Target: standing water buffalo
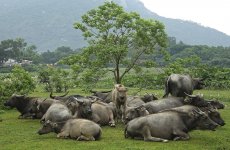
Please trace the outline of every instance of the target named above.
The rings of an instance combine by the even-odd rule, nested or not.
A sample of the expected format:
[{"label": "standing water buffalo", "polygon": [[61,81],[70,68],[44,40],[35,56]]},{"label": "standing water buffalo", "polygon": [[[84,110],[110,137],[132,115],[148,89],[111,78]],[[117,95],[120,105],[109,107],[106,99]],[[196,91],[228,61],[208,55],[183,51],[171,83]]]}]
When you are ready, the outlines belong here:
[{"label": "standing water buffalo", "polygon": [[70,138],[75,139],[81,141],[79,140],[93,141],[97,140],[101,137],[102,131],[99,125],[89,120],[83,119],[68,119],[70,120],[60,122],[56,122],[46,121],[42,128],[38,131],[38,134],[46,134],[50,132],[54,132],[57,133],[57,137],[60,138]]},{"label": "standing water buffalo", "polygon": [[163,97],[167,97],[169,94],[169,92],[172,96],[179,97],[186,97],[186,93],[191,95],[195,89],[202,89],[204,85],[203,79],[197,78],[192,78],[192,77],[188,75],[172,74],[167,79],[165,83],[165,93]]},{"label": "standing water buffalo", "polygon": [[34,103],[38,100],[41,100],[41,98],[35,97],[28,97],[24,95],[19,95],[13,94],[10,98],[9,100],[4,103],[4,106],[8,106],[14,108],[14,107],[21,113],[19,117],[20,118],[40,118],[38,117],[37,117],[35,113],[31,111],[33,104]]},{"label": "standing water buffalo", "polygon": [[140,138],[145,140],[143,141],[166,142],[169,140],[188,140],[190,137],[188,133],[190,131],[196,129],[200,129],[204,130],[206,129],[210,130],[214,130],[218,125],[209,118],[206,114],[196,107],[190,112],[183,112],[175,110],[166,110],[162,112],[155,114],[153,114],[131,120],[127,125],[125,129],[125,138],[131,137],[132,138]]},{"label": "standing water buffalo", "polygon": [[124,110],[126,105],[127,99],[127,89],[124,85],[120,84],[115,84],[114,88],[112,92],[112,100],[116,107],[117,114],[117,118],[121,118],[123,122],[124,120]]}]

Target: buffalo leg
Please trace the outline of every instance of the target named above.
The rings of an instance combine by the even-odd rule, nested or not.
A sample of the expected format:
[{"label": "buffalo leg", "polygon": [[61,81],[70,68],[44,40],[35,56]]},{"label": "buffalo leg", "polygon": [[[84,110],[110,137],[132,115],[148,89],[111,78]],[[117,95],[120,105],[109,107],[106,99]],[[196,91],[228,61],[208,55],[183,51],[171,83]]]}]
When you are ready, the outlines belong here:
[{"label": "buffalo leg", "polygon": [[58,134],[57,135],[58,138],[65,138],[69,137],[69,132],[61,131],[63,132],[61,132]]},{"label": "buffalo leg", "polygon": [[189,140],[190,136],[186,133],[180,130],[175,130],[173,133],[175,136],[174,140],[173,138],[174,141],[179,140]]},{"label": "buffalo leg", "polygon": [[148,141],[159,142],[168,142],[168,140],[166,139],[159,138],[151,136],[151,133],[148,127],[146,125],[143,129],[143,133],[144,141]]},{"label": "buffalo leg", "polygon": [[112,111],[109,111],[109,118],[110,122],[109,120],[109,124],[111,127],[115,127],[115,123],[114,116]]},{"label": "buffalo leg", "polygon": [[78,141],[83,141],[81,140],[90,141],[95,141],[95,138],[93,136],[89,137],[87,137],[83,135],[82,135],[78,137],[77,140]]}]

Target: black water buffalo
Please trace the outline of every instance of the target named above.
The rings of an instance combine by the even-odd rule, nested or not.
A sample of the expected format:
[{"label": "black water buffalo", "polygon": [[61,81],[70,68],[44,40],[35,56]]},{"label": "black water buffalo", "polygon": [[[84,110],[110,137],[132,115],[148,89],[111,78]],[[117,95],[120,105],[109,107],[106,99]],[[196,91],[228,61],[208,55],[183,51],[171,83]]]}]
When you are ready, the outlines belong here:
[{"label": "black water buffalo", "polygon": [[71,112],[65,104],[61,102],[54,102],[48,109],[44,115],[43,116],[41,120],[41,123],[44,123],[49,120],[49,121],[56,122],[60,122],[65,121],[71,118],[72,118],[72,114]]},{"label": "black water buffalo", "polygon": [[215,129],[218,125],[209,118],[206,114],[207,113],[202,112],[199,108],[195,107],[191,112],[182,112],[175,110],[167,110],[159,113],[147,115],[147,116],[137,118],[132,120],[126,125],[125,132],[125,138],[131,137],[132,138],[144,139],[144,141],[151,141],[166,142],[169,140],[188,140],[190,137],[188,133],[190,131],[196,129],[200,129],[204,130],[206,129],[211,130],[215,130]]},{"label": "black water buffalo", "polygon": [[12,108],[14,108],[14,107],[21,113],[19,117],[20,118],[39,118],[40,114],[39,116],[36,116],[35,112],[32,112],[31,110],[34,103],[38,100],[42,100],[42,98],[34,97],[30,97],[23,95],[19,95],[13,94],[9,99],[9,100],[4,103],[4,106],[8,106]]},{"label": "black water buffalo", "polygon": [[167,97],[169,94],[169,92],[172,96],[179,97],[186,97],[186,93],[191,95],[195,89],[202,89],[204,85],[203,79],[197,78],[192,78],[192,77],[188,75],[172,74],[167,79],[165,83],[165,93],[163,97]]},{"label": "black water buffalo", "polygon": [[89,91],[94,94],[91,96],[95,96],[98,97],[104,102],[108,103],[112,102],[112,91],[111,90],[109,91],[91,91],[93,90]]},{"label": "black water buffalo", "polygon": [[54,96],[52,92],[50,94],[50,98],[62,101],[62,102],[73,101],[75,96],[75,98],[83,98],[84,96],[80,95],[76,94],[78,95],[74,94],[76,95],[71,95],[67,96],[67,94],[70,92],[66,92],[64,95],[58,96]]},{"label": "black water buffalo", "polygon": [[69,120],[61,122],[56,122],[46,121],[43,126],[38,132],[38,134],[45,134],[50,132],[54,132],[57,133],[57,137],[60,138],[70,138],[75,139],[80,141],[81,140],[92,141],[97,140],[101,137],[102,131],[99,125],[89,120],[83,119],[69,119]]}]

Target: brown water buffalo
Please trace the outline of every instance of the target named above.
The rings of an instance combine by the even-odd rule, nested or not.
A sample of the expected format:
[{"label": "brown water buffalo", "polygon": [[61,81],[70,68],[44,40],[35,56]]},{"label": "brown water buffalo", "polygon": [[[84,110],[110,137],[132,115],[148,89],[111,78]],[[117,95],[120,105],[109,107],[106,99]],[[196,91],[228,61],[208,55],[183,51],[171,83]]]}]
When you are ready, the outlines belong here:
[{"label": "brown water buffalo", "polygon": [[122,121],[124,121],[124,110],[126,105],[127,97],[127,91],[128,91],[126,87],[124,85],[120,84],[115,84],[114,89],[112,91],[112,100],[116,107],[117,114],[117,118],[120,119],[121,117]]},{"label": "brown water buffalo", "polygon": [[42,128],[38,131],[38,134],[46,134],[50,132],[54,132],[57,133],[57,137],[60,138],[70,138],[75,139],[79,141],[84,140],[89,141],[93,141],[97,140],[101,137],[102,131],[99,125],[89,120],[83,119],[69,119],[69,120],[61,122],[56,122],[46,121]]},{"label": "brown water buffalo", "polygon": [[167,97],[169,94],[169,92],[172,96],[179,97],[186,97],[186,93],[191,95],[195,89],[202,89],[204,85],[203,79],[197,78],[192,78],[192,77],[188,75],[172,74],[167,79],[165,83],[165,93],[163,97]]},{"label": "brown water buffalo", "polygon": [[167,110],[159,113],[147,115],[147,116],[137,118],[132,120],[126,125],[125,132],[125,138],[132,137],[130,138],[135,138],[144,139],[144,141],[165,142],[169,140],[188,140],[190,137],[188,133],[190,131],[196,129],[200,129],[204,130],[206,129],[211,130],[215,130],[215,129],[218,125],[209,118],[206,114],[207,113],[202,112],[199,108],[195,107],[193,111],[188,113],[175,110]]},{"label": "brown water buffalo", "polygon": [[92,100],[88,99],[84,98],[85,99],[76,99],[76,100],[79,104],[78,109],[75,115],[73,116],[76,118],[83,118],[91,120],[101,125],[109,125],[113,127],[115,126],[114,116],[113,107],[111,104],[109,104],[96,100],[98,99]]},{"label": "brown water buffalo", "polygon": [[37,116],[36,116],[35,112],[31,111],[33,104],[38,100],[43,100],[43,98],[35,97],[30,97],[23,95],[19,95],[13,94],[9,99],[9,100],[4,103],[4,106],[7,106],[13,108],[15,107],[21,114],[20,114],[19,118],[39,118],[40,116],[41,115]]}]

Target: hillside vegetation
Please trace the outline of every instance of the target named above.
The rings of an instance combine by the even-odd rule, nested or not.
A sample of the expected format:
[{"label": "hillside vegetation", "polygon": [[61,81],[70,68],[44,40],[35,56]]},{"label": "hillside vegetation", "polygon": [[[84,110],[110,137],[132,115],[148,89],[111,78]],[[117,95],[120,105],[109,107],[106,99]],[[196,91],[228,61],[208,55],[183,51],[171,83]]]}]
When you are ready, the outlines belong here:
[{"label": "hillside vegetation", "polygon": [[[23,38],[27,41],[37,46],[39,51],[53,50],[58,47],[63,46],[68,46],[75,49],[80,48],[86,45],[86,43],[81,35],[81,33],[73,28],[73,22],[80,21],[81,16],[88,11],[101,5],[106,0],[68,0],[68,3],[64,0],[48,0],[0,0],[0,34],[1,32],[0,40],[4,40],[19,37]],[[205,27],[193,22],[167,18],[160,16],[155,13],[148,10],[144,6],[139,0],[113,0],[124,8],[127,11],[134,11],[140,14],[144,18],[149,18],[158,20],[165,25],[167,34],[172,37],[176,37],[178,41],[182,41],[187,44],[198,45],[221,46],[230,46],[230,36],[211,28]]]}]

